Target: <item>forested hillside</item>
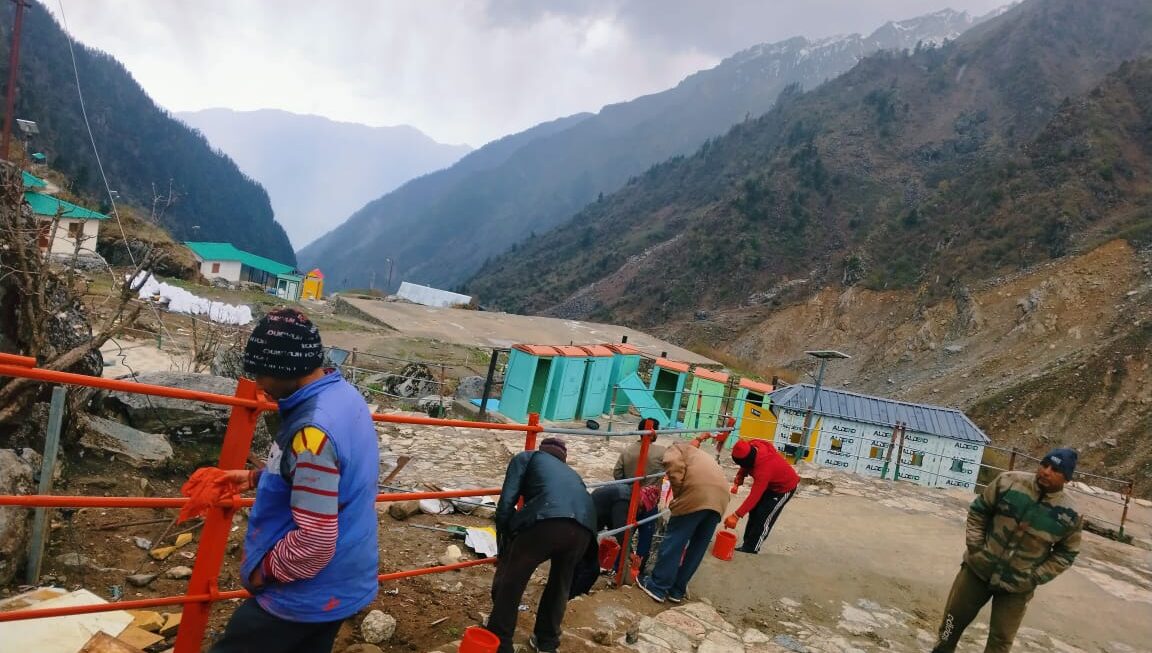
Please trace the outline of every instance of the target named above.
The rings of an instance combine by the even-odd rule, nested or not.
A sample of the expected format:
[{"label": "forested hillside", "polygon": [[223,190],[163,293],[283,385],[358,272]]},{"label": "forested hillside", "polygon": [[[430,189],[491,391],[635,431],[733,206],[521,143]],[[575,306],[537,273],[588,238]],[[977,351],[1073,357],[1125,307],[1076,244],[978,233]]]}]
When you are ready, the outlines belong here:
[{"label": "forested hillside", "polygon": [[693,152],[700,144],[739,122],[770,110],[780,92],[795,83],[810,89],[848,70],[862,57],[881,49],[915,48],[917,44],[940,42],[957,36],[981,20],[961,13],[947,11],[884,26],[868,36],[853,35],[814,42],[800,37],[777,43],[760,45],[734,55],[713,68],[691,75],[673,89],[607,107],[593,116],[523,142],[494,166],[465,173],[466,158],[454,168],[427,176],[374,201],[336,229],[300,252],[301,261],[332,271],[338,285],[365,286],[374,270],[378,279],[386,268],[385,256],[395,262],[395,278],[451,288],[465,280],[488,259],[563,223],[585,204],[615,190],[656,162]]},{"label": "forested hillside", "polygon": [[1097,6],[1071,0],[1031,0],[944,46],[875,55],[818,90],[786,93],[773,111],[705,144],[696,154],[658,164],[617,193],[590,205],[564,226],[485,266],[467,288],[485,304],[512,310],[655,325],[703,310],[789,300],[831,285],[862,285],[872,288],[917,288],[926,300],[947,297],[965,284],[1030,265],[1118,234],[1139,232],[1147,220],[1147,166],[1146,62],[1123,66],[1125,61],[1152,55],[1152,2],[1120,0]]},{"label": "forested hillside", "polygon": [[[75,74],[66,35],[45,8],[33,2],[25,11],[21,44],[16,116],[37,122],[40,133],[28,142],[31,150],[45,153],[49,166],[72,179],[72,191],[107,206],[107,195],[86,127],[77,92],[76,76],[79,80],[91,129],[110,188],[125,202],[140,207],[145,215],[155,213],[177,240],[230,241],[238,247],[293,265],[295,256],[283,229],[276,223],[265,189],[242,173],[230,158],[212,149],[204,137],[158,107],[121,64],[109,55],[75,43]],[[6,2],[0,9],[0,42],[10,43],[14,5]],[[0,79],[7,80],[8,56],[0,57]]]}]

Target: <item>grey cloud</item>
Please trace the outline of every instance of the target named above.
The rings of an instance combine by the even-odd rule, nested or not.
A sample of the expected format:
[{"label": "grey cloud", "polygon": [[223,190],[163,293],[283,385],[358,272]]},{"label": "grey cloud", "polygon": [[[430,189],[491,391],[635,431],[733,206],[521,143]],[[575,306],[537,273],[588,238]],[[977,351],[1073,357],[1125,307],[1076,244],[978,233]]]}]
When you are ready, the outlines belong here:
[{"label": "grey cloud", "polygon": [[1011,0],[720,0],[712,2],[697,0],[555,0],[549,3],[526,0],[490,0],[487,16],[496,25],[520,25],[537,21],[548,15],[590,19],[612,17],[626,25],[633,36],[663,51],[693,48],[717,57],[723,57],[754,44],[777,41],[799,35],[813,38],[857,32],[867,34],[886,21],[905,19],[946,8],[965,10],[979,16]]}]

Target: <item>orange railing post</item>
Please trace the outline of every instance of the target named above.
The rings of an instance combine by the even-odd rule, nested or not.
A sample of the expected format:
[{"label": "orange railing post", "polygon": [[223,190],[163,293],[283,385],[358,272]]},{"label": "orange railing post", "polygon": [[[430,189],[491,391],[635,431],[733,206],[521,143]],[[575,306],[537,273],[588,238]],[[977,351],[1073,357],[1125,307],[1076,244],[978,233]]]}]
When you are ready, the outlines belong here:
[{"label": "orange railing post", "polygon": [[540,429],[539,425],[540,417],[538,413],[530,413],[528,419],[527,428],[525,438],[525,451],[536,450],[537,440],[537,433]]},{"label": "orange railing post", "polygon": [[[206,515],[191,579],[187,591],[189,595],[208,595],[214,598],[219,594],[218,579],[223,562],[233,515],[239,506],[233,504],[214,508]],[[220,469],[243,469],[249,453],[260,409],[243,406],[233,406],[222,445],[219,465]],[[182,618],[175,646],[175,653],[195,653],[200,650],[212,607],[212,602],[190,602],[184,604]],[[260,394],[255,383],[247,379],[240,379],[235,394],[237,398],[256,400]]]},{"label": "orange railing post", "polygon": [[[625,530],[622,545],[620,549],[620,560],[618,565],[616,585],[618,589],[623,585],[625,573],[629,573],[631,562],[631,550],[632,526],[635,522],[640,499],[642,482],[647,479],[637,478],[633,483],[631,497],[629,503],[626,523],[630,526]],[[647,461],[650,444],[649,434],[643,434],[641,442],[641,447],[634,476],[641,477],[646,476]],[[655,435],[654,429],[651,434]]]}]

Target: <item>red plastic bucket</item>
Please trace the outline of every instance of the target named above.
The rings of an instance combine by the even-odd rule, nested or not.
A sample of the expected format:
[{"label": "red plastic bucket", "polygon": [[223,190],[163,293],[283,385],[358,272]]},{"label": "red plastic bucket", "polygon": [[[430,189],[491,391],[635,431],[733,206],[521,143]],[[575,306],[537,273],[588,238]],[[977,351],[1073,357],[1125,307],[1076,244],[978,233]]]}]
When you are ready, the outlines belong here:
[{"label": "red plastic bucket", "polygon": [[614,538],[606,538],[600,541],[598,552],[599,565],[601,569],[611,570],[615,570],[617,560],[620,549],[619,545]]},{"label": "red plastic bucket", "polygon": [[730,561],[733,557],[737,539],[736,534],[727,530],[717,532],[714,545],[712,552],[713,556],[724,561]]},{"label": "red plastic bucket", "polygon": [[457,653],[496,653],[500,644],[499,638],[494,634],[484,628],[477,626],[470,626],[465,631]]}]

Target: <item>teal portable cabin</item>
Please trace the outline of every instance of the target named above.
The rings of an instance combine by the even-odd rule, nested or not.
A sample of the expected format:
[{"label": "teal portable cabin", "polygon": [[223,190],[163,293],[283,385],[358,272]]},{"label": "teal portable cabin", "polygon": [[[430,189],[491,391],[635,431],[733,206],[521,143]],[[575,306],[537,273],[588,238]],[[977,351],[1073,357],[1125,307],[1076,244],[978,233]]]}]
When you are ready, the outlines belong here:
[{"label": "teal portable cabin", "polygon": [[610,391],[610,378],[614,357],[613,352],[608,348],[602,345],[583,345],[579,347],[584,350],[588,356],[578,414],[581,419],[586,419],[600,416]]},{"label": "teal portable cabin", "polygon": [[525,423],[529,413],[542,413],[553,373],[553,364],[559,354],[554,347],[537,345],[517,344],[510,349],[503,390],[500,400],[499,410],[503,415],[516,422]]},{"label": "teal portable cabin", "polygon": [[640,350],[625,343],[605,345],[613,354],[609,376],[609,385],[602,411],[605,414],[622,414],[627,413],[631,404],[625,393],[615,390],[621,381],[638,371],[640,360]]},{"label": "teal portable cabin", "polygon": [[740,438],[746,437],[773,440],[775,422],[768,413],[770,406],[770,394],[774,389],[773,385],[742,378],[739,383],[732,413],[736,420],[735,429],[732,435],[727,439],[726,444],[729,449]]},{"label": "teal portable cabin", "polygon": [[557,353],[552,363],[552,375],[544,402],[542,417],[552,421],[567,421],[575,419],[580,407],[581,396],[584,385],[585,371],[589,363],[588,355],[582,348],[575,346],[553,346]]},{"label": "teal portable cabin", "polygon": [[649,389],[655,401],[668,417],[667,423],[662,423],[661,427],[669,427],[676,423],[678,419],[682,395],[689,367],[687,363],[673,361],[663,358],[658,358],[655,362],[649,382]]},{"label": "teal portable cabin", "polygon": [[724,401],[725,392],[728,381],[730,375],[720,372],[716,372],[697,366],[692,373],[692,383],[688,392],[684,423],[684,428],[712,428],[717,426]]}]

